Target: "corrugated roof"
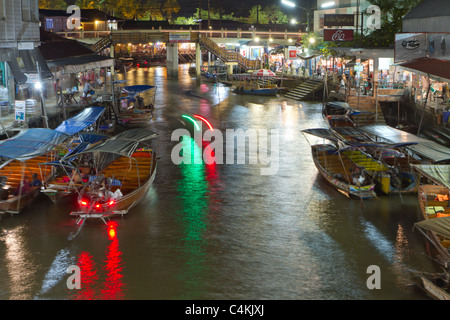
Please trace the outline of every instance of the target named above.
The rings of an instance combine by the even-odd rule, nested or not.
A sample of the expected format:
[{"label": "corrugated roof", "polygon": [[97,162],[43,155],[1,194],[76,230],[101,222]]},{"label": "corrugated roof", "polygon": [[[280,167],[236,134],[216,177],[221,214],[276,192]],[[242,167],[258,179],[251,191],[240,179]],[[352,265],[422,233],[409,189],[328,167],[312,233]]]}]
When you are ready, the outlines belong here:
[{"label": "corrugated roof", "polygon": [[415,7],[412,9],[404,16],[403,20],[414,19],[428,18],[433,17],[450,16],[450,5],[448,0],[424,0]]},{"label": "corrugated roof", "polygon": [[412,60],[399,64],[399,66],[410,70],[417,71],[421,73],[436,77],[442,81],[450,81],[450,61],[424,57],[425,58],[420,58]]}]

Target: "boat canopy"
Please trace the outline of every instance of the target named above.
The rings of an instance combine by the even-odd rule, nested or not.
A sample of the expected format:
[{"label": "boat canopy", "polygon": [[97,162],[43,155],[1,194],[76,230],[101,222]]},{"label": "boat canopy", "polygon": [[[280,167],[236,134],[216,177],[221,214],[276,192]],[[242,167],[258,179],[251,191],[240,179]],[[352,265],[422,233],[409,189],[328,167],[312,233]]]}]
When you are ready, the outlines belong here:
[{"label": "boat canopy", "polygon": [[430,231],[432,231],[447,238],[450,238],[450,217],[440,217],[438,218],[428,219],[415,223],[414,226]]},{"label": "boat canopy", "polygon": [[144,85],[131,85],[133,86],[129,86],[121,87],[121,89],[125,91],[130,95],[134,96],[146,91],[153,89],[156,86]]},{"label": "boat canopy", "polygon": [[75,116],[69,119],[62,122],[55,130],[69,135],[73,135],[80,132],[94,123],[98,120],[103,113],[105,109],[104,107],[88,107],[79,113]]},{"label": "boat canopy", "polygon": [[98,152],[107,153],[111,153],[129,157],[133,154],[140,144],[141,142],[155,138],[157,134],[149,130],[138,128],[140,129],[132,129],[121,133],[111,138],[92,147],[86,149],[82,151],[78,152],[78,154],[87,153],[93,153]]},{"label": "boat canopy", "polygon": [[139,128],[133,129],[132,129],[125,131],[122,132],[111,138],[114,139],[128,140],[137,141],[143,141],[152,139],[156,137],[158,135],[154,132],[149,130]]},{"label": "boat canopy", "polygon": [[450,165],[425,165],[413,164],[412,167],[418,171],[420,173],[433,181],[438,184],[440,184],[450,189]]},{"label": "boat canopy", "polygon": [[338,142],[338,139],[332,130],[323,128],[314,128],[312,129],[306,129],[302,130],[302,132],[322,138],[329,140],[336,143]]},{"label": "boat canopy", "polygon": [[417,142],[417,144],[409,146],[408,147],[411,151],[434,162],[438,162],[450,160],[450,148],[441,145],[433,141],[421,138],[413,134],[400,130],[394,128],[387,125],[369,125],[361,127],[363,131],[394,143]]},{"label": "boat canopy", "polygon": [[5,140],[0,141],[0,157],[22,161],[44,154],[50,151],[55,147],[61,144],[65,140],[70,137],[64,133],[50,129],[42,128],[32,128],[23,130],[13,137]]}]

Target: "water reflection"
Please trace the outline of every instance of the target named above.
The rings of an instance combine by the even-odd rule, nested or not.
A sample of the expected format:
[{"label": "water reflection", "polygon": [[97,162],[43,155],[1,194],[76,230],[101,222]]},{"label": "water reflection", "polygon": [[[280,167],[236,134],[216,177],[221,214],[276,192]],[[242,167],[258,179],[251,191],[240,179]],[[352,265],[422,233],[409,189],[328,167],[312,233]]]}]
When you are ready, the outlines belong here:
[{"label": "water reflection", "polygon": [[4,242],[6,249],[5,263],[4,267],[6,268],[9,279],[9,298],[15,300],[31,299],[30,293],[33,286],[35,266],[31,253],[26,246],[28,228],[24,226],[20,226],[11,230],[5,231],[5,235],[0,238]]},{"label": "water reflection", "polygon": [[182,150],[184,159],[190,159],[190,164],[182,163],[179,166],[181,177],[178,183],[178,196],[181,208],[177,211],[178,222],[181,228],[183,236],[181,238],[180,249],[183,253],[179,256],[183,259],[183,270],[178,277],[183,283],[183,292],[180,298],[185,299],[195,299],[201,296],[204,290],[204,281],[201,280],[207,275],[209,268],[207,262],[208,257],[206,252],[208,244],[207,236],[209,220],[208,214],[209,210],[209,185],[208,181],[213,181],[217,179],[217,172],[215,169],[215,164],[205,165],[203,161],[203,155],[202,148],[196,144],[195,140],[188,136],[183,136],[181,141],[182,145]]},{"label": "water reflection", "polygon": [[106,257],[100,272],[95,264],[93,255],[86,251],[82,251],[78,256],[76,264],[80,269],[81,277],[81,289],[77,290],[71,290],[73,300],[92,300],[96,299],[107,300],[115,300],[124,299],[125,295],[125,284],[123,281],[123,268],[122,253],[119,247],[119,243],[117,235],[117,223],[113,221],[109,221],[107,227],[107,235],[110,242],[105,255]]}]

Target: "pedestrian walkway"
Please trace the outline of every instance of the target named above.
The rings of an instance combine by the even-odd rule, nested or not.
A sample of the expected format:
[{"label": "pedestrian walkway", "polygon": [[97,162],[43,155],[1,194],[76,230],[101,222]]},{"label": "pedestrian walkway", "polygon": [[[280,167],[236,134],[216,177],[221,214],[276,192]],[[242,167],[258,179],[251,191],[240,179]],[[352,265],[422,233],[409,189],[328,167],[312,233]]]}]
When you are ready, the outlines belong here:
[{"label": "pedestrian walkway", "polygon": [[[104,86],[101,88],[95,88],[95,94],[89,103],[83,103],[81,97],[82,93],[75,93],[72,99],[65,98],[64,105],[60,102],[59,96],[44,98],[44,106],[50,128],[54,128],[61,123],[64,118],[64,113],[67,119],[68,118],[88,105],[96,104],[96,102],[107,101],[111,96],[111,91],[110,86]],[[0,131],[1,135],[8,134],[8,131],[19,130],[25,128],[38,126],[43,127],[42,122],[43,117],[40,103],[35,104],[37,105],[27,107],[24,121],[16,121],[15,109],[7,106],[2,106],[0,109]]]}]

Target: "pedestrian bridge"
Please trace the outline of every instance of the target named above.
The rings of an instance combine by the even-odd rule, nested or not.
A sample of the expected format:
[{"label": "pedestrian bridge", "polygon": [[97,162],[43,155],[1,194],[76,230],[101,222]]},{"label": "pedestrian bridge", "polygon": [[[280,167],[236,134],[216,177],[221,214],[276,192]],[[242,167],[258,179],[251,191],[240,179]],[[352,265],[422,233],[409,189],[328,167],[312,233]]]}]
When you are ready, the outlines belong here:
[{"label": "pedestrian bridge", "polygon": [[184,42],[196,43],[196,73],[200,76],[202,62],[201,59],[201,50],[207,50],[225,63],[228,67],[229,73],[232,73],[234,64],[246,70],[255,70],[263,67],[261,60],[251,60],[236,52],[225,49],[218,44],[236,43],[242,40],[257,40],[273,46],[282,45],[294,45],[298,38],[305,34],[300,32],[288,32],[285,28],[284,32],[275,32],[270,29],[266,31],[246,30],[237,29],[233,31],[222,28],[219,30],[195,30],[191,27],[187,29],[162,29],[161,27],[157,29],[149,29],[117,30],[98,32],[100,31],[70,31],[59,34],[67,38],[89,38],[92,43],[91,47],[94,51],[99,52],[107,47],[118,45],[139,44],[162,42],[166,43],[167,57],[167,70],[169,74],[176,75],[178,71],[178,43],[181,39]]}]

